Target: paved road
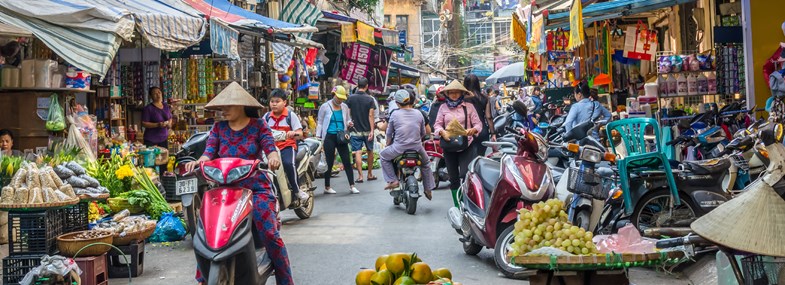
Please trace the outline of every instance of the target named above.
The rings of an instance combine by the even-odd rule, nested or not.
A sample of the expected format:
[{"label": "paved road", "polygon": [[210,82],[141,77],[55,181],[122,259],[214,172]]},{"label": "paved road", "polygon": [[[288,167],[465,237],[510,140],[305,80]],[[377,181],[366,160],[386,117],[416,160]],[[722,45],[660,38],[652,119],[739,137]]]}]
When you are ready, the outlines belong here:
[{"label": "paved road", "polygon": [[[306,220],[299,220],[292,211],[285,211],[282,217],[284,224],[282,234],[288,249],[296,284],[353,284],[356,272],[362,268],[372,267],[377,256],[394,252],[415,252],[433,268],[446,267],[452,270],[454,279],[465,284],[527,284],[526,281],[505,279],[499,275],[492,258],[492,250],[485,249],[477,256],[465,255],[454,231],[447,220],[447,209],[452,205],[449,190],[435,190],[433,202],[423,198],[419,201],[416,215],[407,215],[402,208],[393,207],[390,195],[383,189],[384,182],[376,181],[357,184],[361,194],[351,195],[344,175],[332,180],[339,194],[327,195],[322,193],[323,180],[317,180],[318,186],[314,216]],[[146,264],[143,276],[133,279],[133,284],[193,284],[194,261],[189,241],[175,243],[148,245],[146,253]],[[684,280],[680,280],[649,270],[636,270],[631,273],[633,282],[637,284],[689,284]],[[113,278],[111,284],[127,284],[126,280]]]}]

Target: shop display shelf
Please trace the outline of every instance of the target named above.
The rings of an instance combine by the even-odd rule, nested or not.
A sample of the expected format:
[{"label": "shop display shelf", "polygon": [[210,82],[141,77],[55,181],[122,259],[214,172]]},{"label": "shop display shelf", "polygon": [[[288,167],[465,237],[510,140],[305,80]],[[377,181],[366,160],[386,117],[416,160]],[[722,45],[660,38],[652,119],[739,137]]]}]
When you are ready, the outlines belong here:
[{"label": "shop display shelf", "polygon": [[70,88],[48,88],[26,87],[4,87],[0,89],[0,93],[26,92],[62,92],[83,93],[95,93],[95,90],[89,90]]}]

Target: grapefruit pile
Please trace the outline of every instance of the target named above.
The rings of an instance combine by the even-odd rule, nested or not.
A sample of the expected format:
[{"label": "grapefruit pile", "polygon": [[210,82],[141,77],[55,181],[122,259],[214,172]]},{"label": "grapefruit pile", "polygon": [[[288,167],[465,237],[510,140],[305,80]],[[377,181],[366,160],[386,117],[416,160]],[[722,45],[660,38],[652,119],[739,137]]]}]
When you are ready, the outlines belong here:
[{"label": "grapefruit pile", "polygon": [[435,270],[431,270],[430,266],[417,257],[416,253],[411,254],[407,253],[394,253],[392,254],[379,256],[375,263],[374,269],[362,269],[356,276],[356,285],[409,285],[418,284],[441,285],[460,285],[460,283],[451,282],[452,275],[448,268],[440,268]]}]

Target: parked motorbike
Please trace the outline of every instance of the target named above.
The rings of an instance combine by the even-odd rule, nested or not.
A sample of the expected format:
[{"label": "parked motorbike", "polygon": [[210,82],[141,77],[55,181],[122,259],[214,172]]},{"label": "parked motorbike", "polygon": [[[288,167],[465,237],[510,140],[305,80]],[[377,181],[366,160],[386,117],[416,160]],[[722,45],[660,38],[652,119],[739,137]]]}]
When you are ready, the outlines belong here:
[{"label": "parked motorbike", "polygon": [[184,210],[185,217],[189,233],[192,238],[196,231],[196,216],[201,206],[201,197],[203,197],[204,192],[209,186],[206,180],[185,171],[185,165],[189,162],[196,161],[204,153],[209,132],[200,132],[193,135],[182,145],[181,150],[175,154],[175,158],[177,169],[175,194],[180,197]]},{"label": "parked motorbike", "polygon": [[438,188],[441,182],[445,182],[449,180],[449,176],[447,170],[445,161],[443,155],[443,151],[441,148],[439,140],[431,138],[423,142],[424,147],[429,157],[431,168],[435,182],[435,187]]},{"label": "parked motorbike", "polygon": [[199,212],[193,244],[198,267],[207,285],[226,284],[265,284],[273,272],[271,261],[263,248],[260,237],[254,227],[252,211],[252,190],[230,185],[256,175],[268,175],[273,182],[276,175],[268,170],[264,162],[234,158],[220,158],[214,160],[202,162],[195,172],[217,186],[204,192],[203,205]]},{"label": "parked motorbike", "polygon": [[454,207],[448,210],[451,226],[461,235],[460,239],[466,254],[476,255],[485,247],[494,249],[494,262],[506,277],[517,277],[524,269],[512,263],[508,253],[514,240],[513,227],[521,208],[530,208],[533,204],[551,199],[555,192],[553,179],[549,169],[545,162],[549,146],[540,135],[523,129],[508,129],[509,133],[514,133],[517,138],[517,143],[505,142],[483,142],[487,147],[498,146],[509,150],[516,149],[514,154],[504,153],[499,161],[483,157],[476,158],[469,165],[468,173],[461,187],[461,201],[459,207]]},{"label": "parked motorbike", "polygon": [[[296,197],[289,184],[282,166],[276,172],[278,178],[273,181],[276,185],[279,205],[280,209],[289,209],[294,210],[296,215],[301,219],[306,219],[310,217],[313,211],[314,205],[314,191],[316,187],[313,184],[315,177],[310,174],[315,172],[315,166],[313,171],[310,170],[310,159],[316,152],[311,150],[312,147],[319,151],[322,143],[317,140],[308,140],[310,141],[298,144],[298,150],[295,156],[295,161],[299,190],[308,193],[308,199],[304,201]],[[286,132],[276,130],[272,130],[272,134],[276,142],[286,140]]]},{"label": "parked motorbike", "polygon": [[406,212],[411,215],[415,214],[417,206],[417,202],[420,196],[418,181],[415,174],[422,164],[421,158],[418,151],[406,151],[406,152],[392,161],[397,175],[400,187],[391,191],[390,194],[393,198],[393,204],[397,206],[403,203],[406,209]]}]

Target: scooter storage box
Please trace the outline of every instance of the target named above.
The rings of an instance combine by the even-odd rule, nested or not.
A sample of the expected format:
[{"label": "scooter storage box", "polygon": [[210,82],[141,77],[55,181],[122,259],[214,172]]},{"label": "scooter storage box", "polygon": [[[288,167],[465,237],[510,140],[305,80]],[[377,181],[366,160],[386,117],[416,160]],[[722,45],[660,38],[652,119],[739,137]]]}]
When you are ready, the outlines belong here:
[{"label": "scooter storage box", "polygon": [[142,275],[144,266],[144,257],[145,241],[139,241],[126,246],[117,246],[123,253],[122,255],[115,250],[110,250],[106,256],[106,264],[108,268],[109,278],[129,278],[129,262],[130,264],[130,277],[137,277]]}]

